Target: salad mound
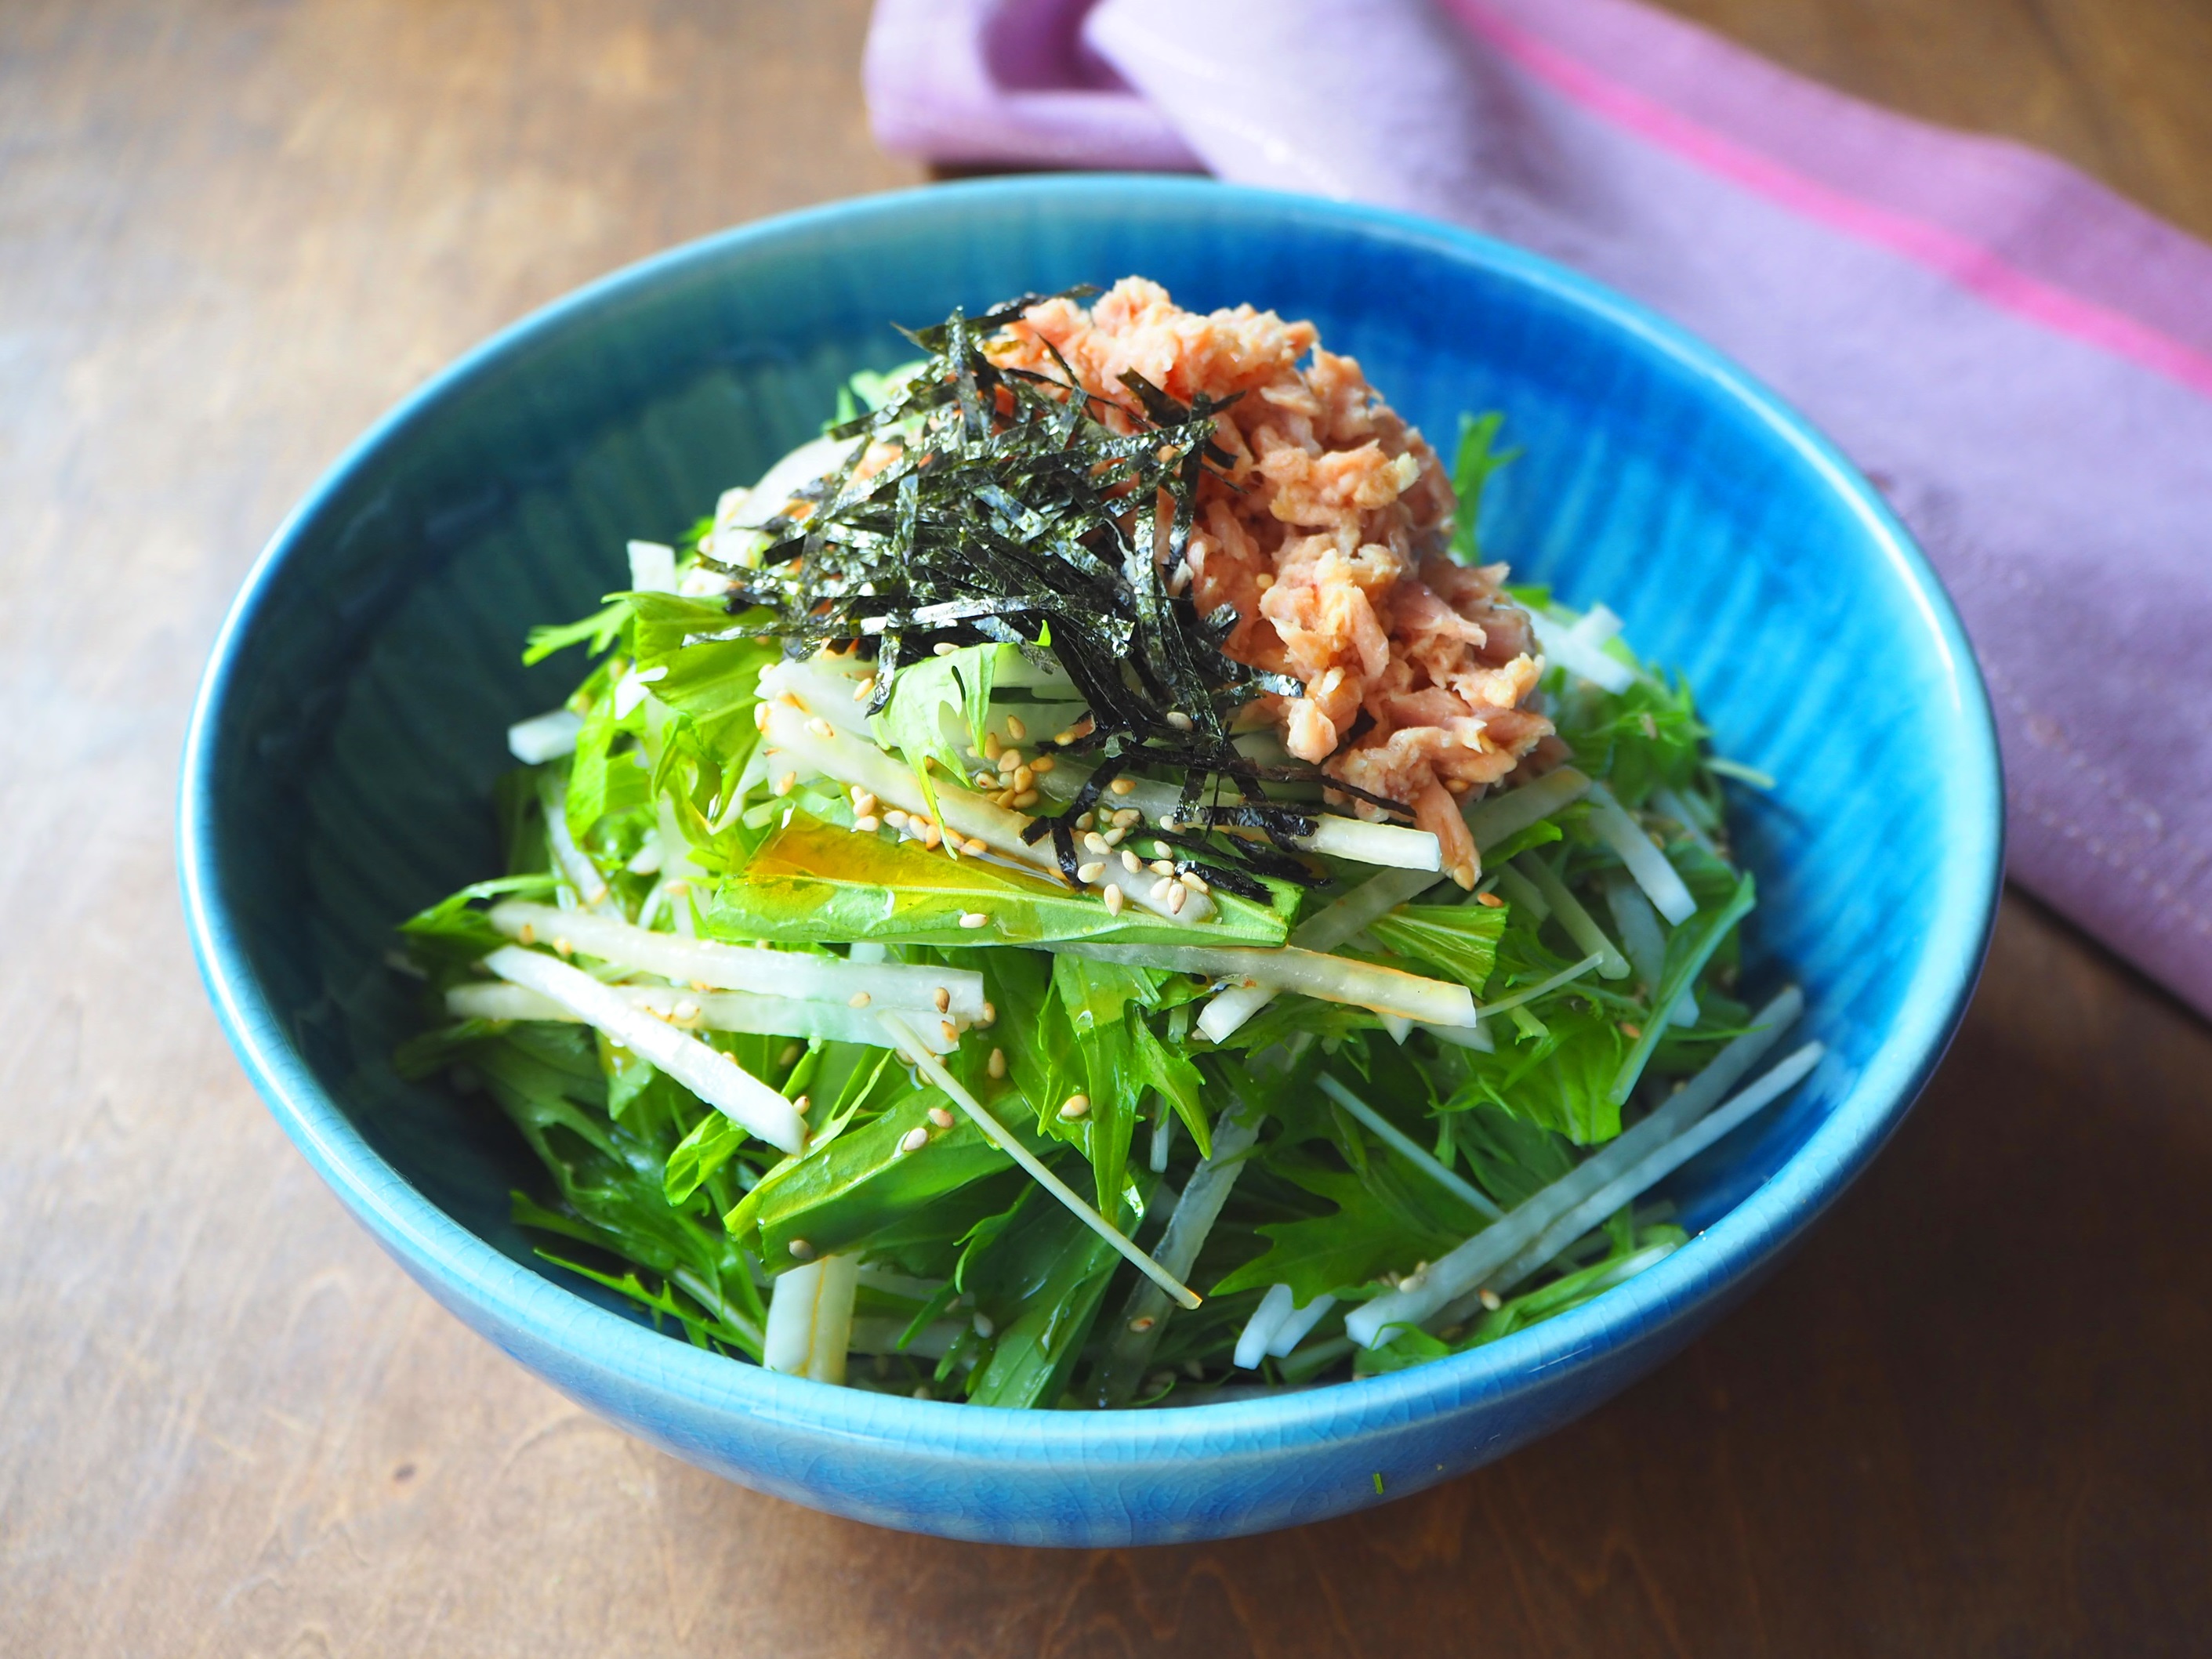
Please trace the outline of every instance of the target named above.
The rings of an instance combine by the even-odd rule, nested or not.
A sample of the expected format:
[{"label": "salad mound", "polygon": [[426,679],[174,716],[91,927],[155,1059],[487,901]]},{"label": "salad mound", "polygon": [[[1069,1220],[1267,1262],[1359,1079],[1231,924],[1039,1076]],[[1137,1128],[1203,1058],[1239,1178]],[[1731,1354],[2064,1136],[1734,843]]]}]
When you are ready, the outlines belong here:
[{"label": "salad mound", "polygon": [[1452,471],[1308,325],[1245,307],[1198,316],[1135,276],[1106,292],[1028,296],[911,332],[920,361],[848,383],[826,428],[671,544],[630,543],[630,586],[580,622],[533,631],[527,659],[581,647],[593,661],[569,702],[510,730],[516,769],[495,793],[507,866],[404,924],[428,1023],[396,1064],[495,1102],[545,1171],[512,1208],[543,1255],[704,1348],[825,1382],[1024,1408],[1178,1404],[1418,1365],[1589,1301],[1687,1242],[1660,1184],[1673,1170],[1792,1088],[1820,1058],[1811,1042],[1753,1076],[1801,1011],[1796,992],[1741,1000],[1738,941],[1754,884],[1730,860],[1723,783],[1764,781],[1711,755],[1687,687],[1638,659],[1602,605],[1577,614],[1480,559],[1477,527],[1501,422],[1464,417]]}]

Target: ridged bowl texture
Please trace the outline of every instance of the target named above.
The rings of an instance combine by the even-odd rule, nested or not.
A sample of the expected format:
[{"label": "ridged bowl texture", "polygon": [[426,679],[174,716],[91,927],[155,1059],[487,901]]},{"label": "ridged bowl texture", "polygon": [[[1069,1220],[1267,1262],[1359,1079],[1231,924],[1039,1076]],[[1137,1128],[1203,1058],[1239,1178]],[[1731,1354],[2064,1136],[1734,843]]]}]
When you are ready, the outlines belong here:
[{"label": "ridged bowl texture", "polygon": [[[1910,538],[1848,462],[1740,370],[1647,311],[1558,266],[1474,234],[1395,214],[1182,179],[1044,175],[852,201],[735,229],[625,270],[508,330],[423,388],[362,438],[295,511],[249,577],[215,649],[189,736],[180,803],[180,867],[191,933],[212,999],[251,1078],[300,1150],[386,1249],[442,1304],[568,1396],[670,1452],[760,1490],[873,1522],[981,1540],[1059,1545],[1155,1542],[1251,1532],[1329,1516],[1407,1493],[1498,1456],[1589,1409],[1678,1350],[1757,1279],[1869,1160],[1908,1109],[1959,1020],[1985,946],[2000,871],[2002,802],[1984,693],[1951,608]],[[820,423],[843,376],[913,355],[889,325],[1137,271],[1198,309],[1244,301],[1306,319],[1443,446],[1462,410],[1501,410],[1522,453],[1485,500],[1485,549],[1577,606],[1604,599],[1641,651],[1689,675],[1721,751],[1775,776],[1771,794],[1741,792],[1735,824],[1762,901],[1747,929],[1747,983],[1802,983],[1827,1059],[1787,1102],[1684,1169],[1668,1188],[1698,1237],[1667,1260],[1581,1309],[1462,1357],[1368,1381],[1254,1401],[1147,1413],[1008,1412],[829,1389],[694,1350],[537,1257],[507,1217],[509,1188],[538,1184],[523,1146],[486,1104],[398,1080],[387,1057],[419,1018],[413,989],[385,965],[396,921],[497,863],[488,799],[509,723],[562,700],[580,659],[519,665],[526,627],[580,615],[624,580],[627,538],[669,539]]]}]

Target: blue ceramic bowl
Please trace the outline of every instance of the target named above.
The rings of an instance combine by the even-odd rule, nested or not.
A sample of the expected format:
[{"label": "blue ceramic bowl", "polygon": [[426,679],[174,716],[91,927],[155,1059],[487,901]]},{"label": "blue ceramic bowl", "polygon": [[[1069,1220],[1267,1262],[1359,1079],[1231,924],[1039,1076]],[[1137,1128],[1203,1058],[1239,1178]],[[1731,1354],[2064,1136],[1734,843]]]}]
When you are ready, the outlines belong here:
[{"label": "blue ceramic bowl", "polygon": [[[1900,1121],[1958,1023],[1984,951],[2000,874],[2002,793],[1985,696],[1952,609],[1904,530],[1838,453],[1740,370],[1648,312],[1564,269],[1476,235],[1389,213],[1174,179],[1038,176],[854,201],[737,229],[623,270],[512,328],[426,386],[362,439],[284,524],[245,586],[214,652],[191,728],[182,784],[179,862],[191,928],[211,997],[249,1073],[288,1133],[384,1247],[441,1304],[568,1395],[673,1454],[756,1488],[866,1521],[974,1540],[1059,1545],[1155,1542],[1251,1532],[1333,1516],[1442,1481],[1566,1423],[1676,1352],[1754,1281],[1861,1170]],[[507,1218],[507,1192],[538,1175],[495,1114],[398,1081],[386,1058],[414,1022],[414,1000],[382,964],[396,921],[496,864],[488,802],[507,724],[564,696],[575,663],[519,666],[526,625],[580,614],[623,580],[626,538],[668,538],[817,425],[842,377],[908,355],[889,325],[1134,270],[1200,309],[1245,301],[1310,319],[1431,434],[1449,436],[1461,410],[1503,410],[1525,454],[1486,501],[1486,546],[1574,602],[1612,604],[1642,649],[1688,672],[1723,750],[1780,781],[1740,802],[1739,845],[1761,884],[1748,954],[1753,983],[1797,977],[1831,1059],[1790,1102],[1680,1173],[1673,1191],[1698,1236],[1658,1267],[1577,1310],[1475,1352],[1405,1373],[1272,1399],[1142,1413],[1014,1413],[835,1390],[693,1351],[538,1261]]]}]

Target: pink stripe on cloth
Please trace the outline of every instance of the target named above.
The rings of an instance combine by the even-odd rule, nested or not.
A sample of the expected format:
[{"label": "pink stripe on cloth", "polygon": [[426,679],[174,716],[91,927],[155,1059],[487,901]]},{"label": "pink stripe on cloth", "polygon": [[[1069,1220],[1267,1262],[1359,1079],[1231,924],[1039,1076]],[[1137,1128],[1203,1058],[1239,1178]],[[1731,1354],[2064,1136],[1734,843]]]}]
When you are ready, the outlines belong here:
[{"label": "pink stripe on cloth", "polygon": [[1931,266],[1990,301],[2202,389],[2212,392],[2212,251],[2063,165],[2018,145],[1943,131],[1861,103],[1800,78],[1682,21],[1618,0],[1438,0],[1464,27],[1529,72],[1638,134],[1809,216]]}]

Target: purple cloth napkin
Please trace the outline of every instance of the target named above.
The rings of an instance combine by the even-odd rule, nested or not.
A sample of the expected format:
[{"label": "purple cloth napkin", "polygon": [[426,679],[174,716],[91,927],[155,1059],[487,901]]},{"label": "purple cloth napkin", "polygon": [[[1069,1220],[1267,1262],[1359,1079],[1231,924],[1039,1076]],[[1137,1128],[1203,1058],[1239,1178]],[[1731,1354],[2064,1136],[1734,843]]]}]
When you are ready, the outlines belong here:
[{"label": "purple cloth napkin", "polygon": [[1647,302],[1729,351],[1810,414],[1882,488],[1926,546],[1966,619],[1994,700],[2008,774],[2012,876],[2208,1014],[2212,1004],[2212,251],[2039,153],[1897,118],[1789,74],[1688,24],[1621,0],[879,0],[865,68],[872,117],[885,147],[945,161],[1208,169],[1227,179],[1404,208],[1466,223],[1561,259]]}]

